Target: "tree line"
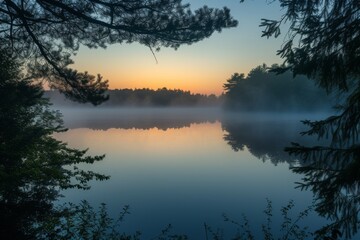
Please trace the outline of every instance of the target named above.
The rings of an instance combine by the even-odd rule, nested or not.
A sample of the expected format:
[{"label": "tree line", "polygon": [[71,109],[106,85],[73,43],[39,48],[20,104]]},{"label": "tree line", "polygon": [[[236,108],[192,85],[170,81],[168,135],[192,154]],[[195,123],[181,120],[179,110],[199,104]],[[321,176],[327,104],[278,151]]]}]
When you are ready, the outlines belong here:
[{"label": "tree line", "polygon": [[[294,78],[291,72],[287,72],[280,75],[270,71],[267,65],[263,64],[252,69],[246,77],[244,74],[235,73],[226,82],[223,86],[224,92],[221,96],[201,94],[179,89],[168,89],[164,87],[156,90],[147,88],[135,89],[121,89],[107,90],[106,93],[109,99],[100,106],[105,107],[146,107],[159,106],[163,107],[180,106],[220,106],[229,111],[256,111],[269,112],[280,111],[284,112],[311,111],[330,111],[334,103],[332,97],[328,95],[324,89],[318,87],[315,83],[305,76],[298,76]],[[90,103],[84,104],[79,103],[68,100],[61,94],[57,91],[48,91],[44,94],[57,106],[71,106],[75,107],[90,106]],[[277,67],[277,64],[270,67],[271,68]]]},{"label": "tree line", "polygon": [[[280,75],[270,71],[268,65],[264,64],[253,68],[246,77],[244,74],[234,73],[223,86],[225,93],[225,98],[224,107],[229,110],[246,111],[263,111],[267,112],[280,111],[291,111],[296,112],[301,111],[305,112],[319,110],[323,111],[330,110],[333,104],[333,100],[328,95],[325,90],[318,87],[315,83],[305,76],[298,76],[294,78],[291,72],[289,71]],[[274,64],[270,69],[276,67]]]},{"label": "tree line", "polygon": [[[109,90],[106,92],[109,97],[108,101],[105,102],[100,106],[105,107],[144,107],[159,106],[163,107],[170,106],[215,106],[220,104],[222,98],[212,94],[208,95],[204,94],[192,93],[191,92],[178,89],[167,89],[166,87],[155,90],[147,88],[137,89],[121,89]],[[84,105],[66,99],[57,91],[48,91],[44,94],[57,106],[84,106]],[[90,106],[90,104],[84,104],[86,106]]]}]

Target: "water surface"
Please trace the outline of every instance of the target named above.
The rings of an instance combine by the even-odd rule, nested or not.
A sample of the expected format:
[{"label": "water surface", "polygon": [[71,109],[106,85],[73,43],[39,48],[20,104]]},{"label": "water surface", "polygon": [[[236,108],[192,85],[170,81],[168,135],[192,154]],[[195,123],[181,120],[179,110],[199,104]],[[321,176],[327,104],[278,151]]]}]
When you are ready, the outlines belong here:
[{"label": "water surface", "polygon": [[[289,170],[289,166],[299,163],[282,151],[287,144],[295,140],[310,141],[309,139],[300,139],[299,131],[304,128],[299,121],[302,116],[296,115],[243,115],[229,116],[216,109],[166,109],[149,109],[141,110],[104,110],[100,111],[74,110],[62,110],[66,125],[70,130],[55,136],[77,148],[89,148],[89,154],[106,154],[106,158],[101,162],[85,167],[111,176],[111,180],[100,182],[91,182],[91,189],[86,191],[70,190],[65,191],[63,201],[78,202],[85,199],[95,206],[105,202],[112,216],[116,217],[124,205],[130,205],[130,212],[122,226],[124,231],[128,233],[140,230],[145,240],[159,234],[168,224],[172,224],[174,233],[188,235],[193,239],[205,239],[204,223],[216,228],[223,228],[226,236],[230,236],[237,228],[223,221],[223,213],[238,221],[242,221],[242,214],[246,215],[254,232],[259,233],[262,224],[266,223],[266,217],[263,212],[266,206],[266,199],[270,199],[274,206],[274,232],[281,223],[280,207],[286,205],[289,200],[295,200],[295,213],[312,204],[312,193],[295,189],[295,182],[301,181],[301,177]],[[320,227],[325,221],[313,214],[307,218],[305,223],[313,228]]]}]

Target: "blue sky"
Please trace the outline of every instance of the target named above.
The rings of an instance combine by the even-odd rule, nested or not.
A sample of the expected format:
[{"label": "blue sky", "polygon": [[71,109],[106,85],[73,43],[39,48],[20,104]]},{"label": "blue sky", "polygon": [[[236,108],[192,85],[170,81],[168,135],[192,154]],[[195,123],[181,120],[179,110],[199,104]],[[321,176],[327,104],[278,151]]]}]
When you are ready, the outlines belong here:
[{"label": "blue sky", "polygon": [[190,0],[191,8],[195,9],[205,5],[218,8],[225,6],[231,9],[232,16],[240,22],[236,28],[226,29],[219,33],[215,33],[209,38],[192,45],[183,45],[178,50],[162,48],[160,52],[156,52],[157,64],[149,48],[135,43],[131,44],[113,45],[105,49],[89,49],[82,47],[74,58],[75,62],[74,68],[94,74],[100,73],[104,78],[109,80],[110,88],[138,88],[147,87],[155,89],[163,87],[172,88],[178,88],[198,93],[213,94],[221,94],[223,84],[235,72],[247,74],[251,69],[263,63],[270,65],[274,63],[280,63],[281,59],[275,53],[280,48],[283,38],[283,34],[277,39],[271,39],[261,38],[260,18],[277,19],[281,16],[281,9],[277,2],[269,3],[269,0],[248,0],[241,4],[239,0]]}]

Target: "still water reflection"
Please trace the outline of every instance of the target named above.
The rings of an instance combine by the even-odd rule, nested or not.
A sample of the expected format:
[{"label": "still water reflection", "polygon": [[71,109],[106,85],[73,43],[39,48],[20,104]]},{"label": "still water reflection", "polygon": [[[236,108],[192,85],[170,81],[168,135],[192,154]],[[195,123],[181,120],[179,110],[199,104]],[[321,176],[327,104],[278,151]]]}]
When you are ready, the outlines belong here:
[{"label": "still water reflection", "polygon": [[[101,112],[87,111],[63,110],[65,125],[70,128],[68,132],[57,134],[56,138],[68,143],[73,147],[80,148],[89,147],[89,153],[95,155],[106,153],[106,158],[101,162],[86,168],[112,176],[110,180],[103,182],[91,182],[92,189],[87,191],[67,190],[62,193],[66,196],[61,201],[78,202],[84,198],[96,206],[103,202],[107,204],[110,212],[114,218],[124,205],[130,205],[130,214],[122,226],[126,232],[134,232],[140,230],[145,240],[155,236],[170,222],[174,232],[186,234],[193,239],[205,239],[204,222],[211,226],[223,228],[230,237],[235,229],[223,221],[222,214],[225,213],[234,219],[241,220],[243,213],[247,216],[255,233],[259,232],[266,219],[263,211],[266,206],[266,197],[274,203],[274,230],[281,224],[279,207],[286,205],[291,198],[295,201],[296,211],[303,210],[312,203],[312,192],[295,190],[294,182],[300,181],[302,177],[289,170],[289,166],[296,164],[296,159],[289,158],[282,150],[287,144],[298,139],[302,127],[299,121],[303,116],[268,116],[264,115],[242,116],[226,116],[213,109],[202,110],[196,109],[190,110],[178,109],[172,110],[150,109],[139,112],[135,110],[119,111],[105,110]],[[305,224],[315,229],[326,222],[313,214],[306,218]],[[301,141],[314,141],[308,138]]]}]

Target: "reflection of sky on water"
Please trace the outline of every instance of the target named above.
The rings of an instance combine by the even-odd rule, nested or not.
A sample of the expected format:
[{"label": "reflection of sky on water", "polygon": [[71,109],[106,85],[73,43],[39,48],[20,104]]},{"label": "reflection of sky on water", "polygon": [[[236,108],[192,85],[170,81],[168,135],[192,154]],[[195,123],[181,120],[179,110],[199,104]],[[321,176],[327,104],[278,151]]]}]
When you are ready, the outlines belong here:
[{"label": "reflection of sky on water", "polygon": [[[285,163],[281,163],[275,166],[268,161],[264,163],[252,155],[245,146],[244,151],[234,152],[228,144],[222,138],[227,132],[222,128],[221,122],[191,124],[187,127],[182,128],[162,130],[157,128],[143,129],[133,129],[109,128],[105,130],[93,130],[86,128],[71,129],[67,132],[55,136],[74,147],[83,148],[89,147],[89,154],[106,154],[105,160],[89,167],[99,172],[111,175],[111,179],[103,182],[92,182],[92,190],[86,191],[69,190],[65,192],[66,200],[75,202],[86,199],[98,206],[101,202],[107,203],[110,211],[113,216],[122,209],[123,205],[129,204],[131,208],[131,214],[123,224],[125,230],[130,232],[141,229],[145,238],[155,236],[170,222],[174,227],[174,232],[188,234],[194,239],[204,239],[204,222],[215,227],[230,227],[234,232],[235,228],[223,222],[222,213],[226,213],[234,219],[241,220],[241,213],[247,215],[253,228],[259,231],[261,224],[265,222],[265,216],[262,212],[266,206],[266,198],[270,199],[274,204],[275,219],[280,217],[279,207],[285,205],[289,199],[295,200],[297,210],[302,209],[311,204],[312,194],[294,189],[294,182],[300,181],[301,176],[295,175],[288,169],[289,165]],[[308,217],[307,221],[310,226],[316,225],[317,220]]]}]

